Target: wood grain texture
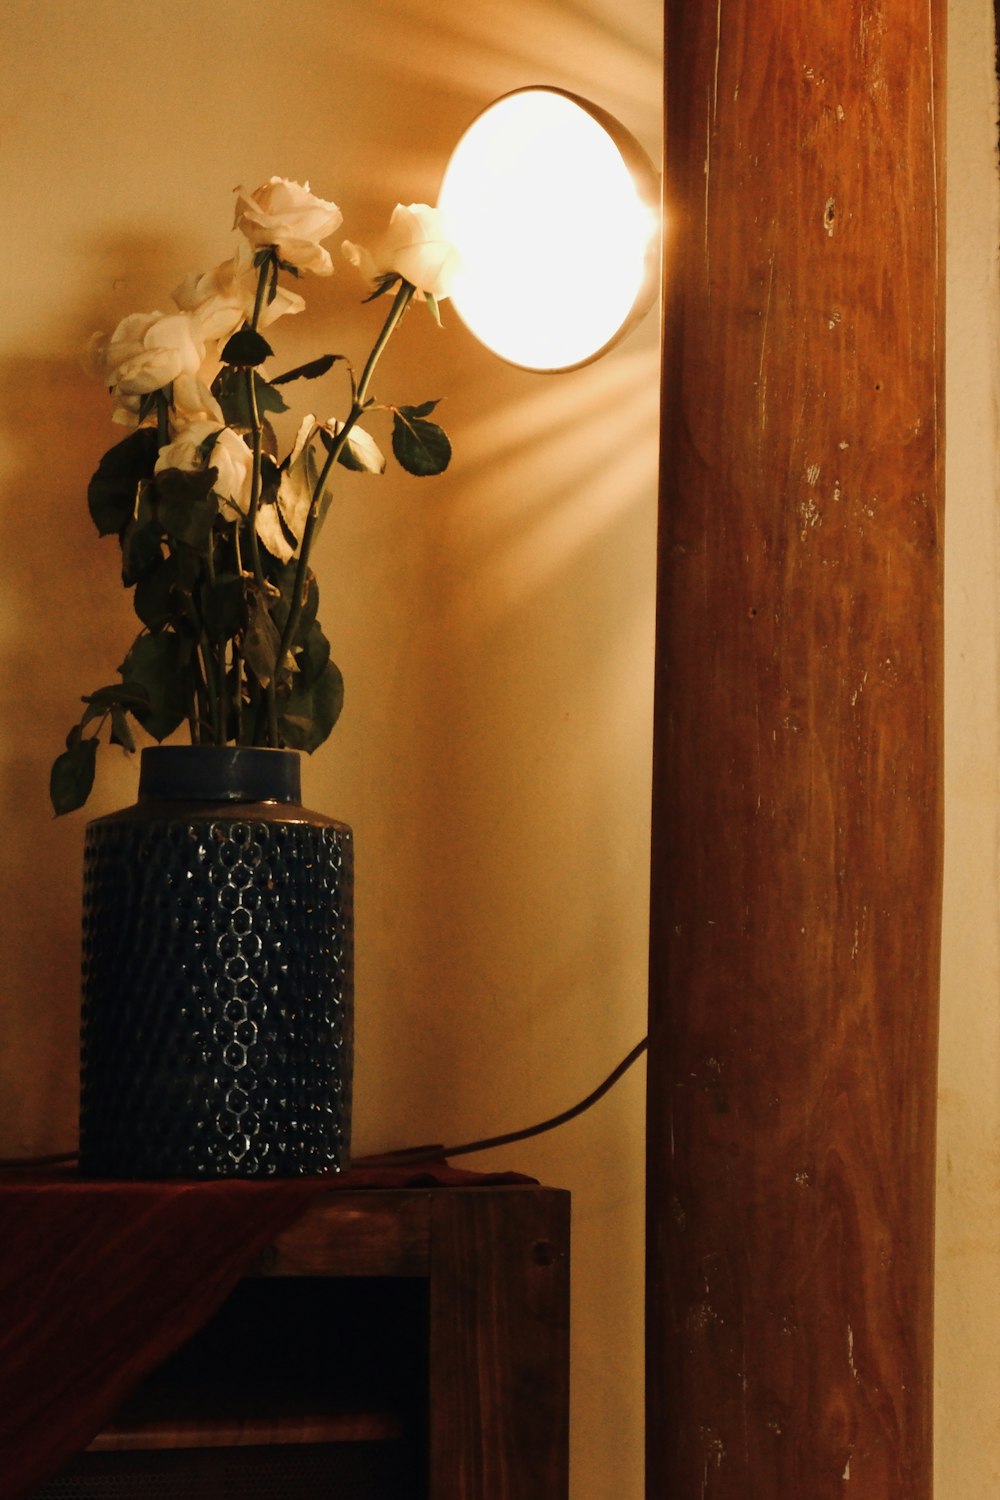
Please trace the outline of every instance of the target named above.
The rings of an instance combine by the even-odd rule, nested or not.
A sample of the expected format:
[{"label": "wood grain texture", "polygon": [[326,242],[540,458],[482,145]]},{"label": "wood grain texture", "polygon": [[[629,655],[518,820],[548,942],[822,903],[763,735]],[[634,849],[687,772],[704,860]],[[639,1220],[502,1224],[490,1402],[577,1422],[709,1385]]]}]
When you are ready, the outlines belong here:
[{"label": "wood grain texture", "polygon": [[510,1190],[486,1195],[473,1192],[437,1195],[433,1204],[430,1324],[430,1493],[454,1500],[566,1500],[568,1492],[569,1267],[569,1195],[561,1190]]},{"label": "wood grain texture", "polygon": [[277,1446],[329,1443],[385,1441],[402,1438],[402,1426],[397,1416],[390,1412],[341,1410],[334,1413],[303,1410],[285,1413],[274,1410],[265,1415],[225,1415],[208,1419],[194,1415],[142,1422],[138,1421],[112,1423],[88,1446],[90,1452],[144,1451],[148,1450]]},{"label": "wood grain texture", "polygon": [[931,1492],[931,1354],[935,1063],[941,879],[943,325],[940,121],[945,9],[939,0],[846,0],[826,7],[802,0],[667,0],[667,229],[649,1062],[649,1500],[929,1500]]},{"label": "wood grain texture", "polygon": [[335,1191],[309,1204],[300,1217],[277,1237],[274,1244],[259,1259],[253,1271],[260,1275],[297,1276],[377,1276],[424,1277],[429,1274],[430,1196],[427,1190],[393,1190]]}]

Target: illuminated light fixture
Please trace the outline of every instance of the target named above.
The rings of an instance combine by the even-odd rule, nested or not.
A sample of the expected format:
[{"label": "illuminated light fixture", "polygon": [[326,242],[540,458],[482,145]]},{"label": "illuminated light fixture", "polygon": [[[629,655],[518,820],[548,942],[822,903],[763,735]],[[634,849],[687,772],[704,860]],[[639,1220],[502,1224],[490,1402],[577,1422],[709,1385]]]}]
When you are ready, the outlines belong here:
[{"label": "illuminated light fixture", "polygon": [[443,177],[438,203],[463,262],[450,294],[459,316],[475,336],[504,360],[530,370],[566,370],[591,362],[621,339],[652,306],[659,284],[660,202],[658,174],[639,143],[617,120],[592,103],[555,87],[528,87],[500,97],[474,120],[456,146]]}]

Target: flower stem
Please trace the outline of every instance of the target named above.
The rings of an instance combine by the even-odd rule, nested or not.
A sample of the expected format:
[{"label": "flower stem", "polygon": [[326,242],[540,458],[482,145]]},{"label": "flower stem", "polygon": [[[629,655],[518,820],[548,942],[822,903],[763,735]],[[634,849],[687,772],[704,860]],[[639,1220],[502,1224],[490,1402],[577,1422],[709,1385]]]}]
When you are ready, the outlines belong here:
[{"label": "flower stem", "polygon": [[225,640],[219,639],[216,644],[215,659],[217,667],[217,673],[219,700],[219,727],[218,744],[223,745],[228,742],[229,716],[229,706],[227,700],[228,687],[227,672],[227,653]]},{"label": "flower stem", "polygon": [[274,252],[272,248],[261,262],[255,296],[254,306],[251,318],[251,326],[256,332],[258,328],[260,316],[263,308],[268,281],[274,276]]},{"label": "flower stem", "polygon": [[216,665],[210,642],[204,635],[199,646],[203,679],[214,743],[219,744],[223,743],[218,690],[216,675]]},{"label": "flower stem", "polygon": [[242,657],[235,640],[232,643],[232,660],[234,684],[233,689],[233,701],[235,721],[235,741],[237,745],[244,744],[244,719],[242,689]]},{"label": "flower stem", "polygon": [[206,711],[206,694],[201,662],[197,647],[192,653],[191,662],[194,690],[193,699],[188,716],[190,738],[193,745],[200,744],[202,740],[201,727]]},{"label": "flower stem", "polygon": [[406,310],[415,292],[415,287],[403,279],[396,293],[392,307],[381,332],[370,354],[357,389],[355,405],[363,405],[367,395],[367,389],[377,364],[391,336]]},{"label": "flower stem", "polygon": [[[244,726],[243,701],[243,654],[238,643],[240,638],[238,633],[231,641],[233,675],[234,679],[233,696],[235,719],[235,736],[237,744],[243,744]],[[233,528],[233,545],[236,575],[241,578],[243,574],[243,564],[239,524]],[[240,629],[245,631],[246,624],[245,602],[240,622]]]},{"label": "flower stem", "polygon": [[397,291],[393,304],[365,365],[356,389],[351,409],[346,420],[334,439],[316,483],[300,546],[291,605],[281,639],[278,655],[279,663],[284,660],[295,638],[305,599],[309,557],[326,482],[349,437],[351,431],[365,410],[369,386],[379,359],[414,295],[415,287],[403,279]]},{"label": "flower stem", "polygon": [[252,567],[255,579],[260,588],[264,590],[264,578],[256,529],[256,523],[261,494],[262,449],[262,426],[257,405],[255,383],[255,373],[251,368],[245,372],[249,408],[251,417],[252,456],[251,494],[247,517],[247,528]]},{"label": "flower stem", "polygon": [[[252,461],[251,492],[246,524],[253,575],[263,602],[267,594],[256,527],[262,488],[262,424],[257,403],[255,370],[251,367],[245,371],[248,402],[251,419]],[[260,264],[251,327],[256,331],[263,306],[267,284],[271,273],[272,259],[270,255]],[[267,740],[271,746],[277,748],[279,741],[275,690],[273,680],[264,690],[267,713]],[[278,667],[283,659],[279,653]]]}]

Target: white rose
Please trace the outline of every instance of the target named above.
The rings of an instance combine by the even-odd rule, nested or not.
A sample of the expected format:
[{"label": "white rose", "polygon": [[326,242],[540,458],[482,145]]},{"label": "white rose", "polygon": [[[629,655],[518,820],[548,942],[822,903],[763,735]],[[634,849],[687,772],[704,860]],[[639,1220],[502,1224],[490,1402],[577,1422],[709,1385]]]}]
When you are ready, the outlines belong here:
[{"label": "white rose", "polygon": [[[174,423],[178,427],[186,427],[198,421],[207,421],[219,427],[224,424],[224,415],[205,378],[206,369],[203,365],[201,373],[195,375],[184,373],[175,378],[172,386]],[[214,370],[218,370],[218,361],[214,361]]]},{"label": "white rose", "polygon": [[[116,400],[111,419],[114,424],[132,428],[138,428],[141,403],[141,398],[120,396]],[[153,425],[148,420],[146,425]]]},{"label": "white rose", "polygon": [[217,469],[218,473],[214,486],[216,493],[243,515],[248,514],[251,496],[253,458],[251,450],[241,436],[228,427],[223,427],[207,459],[208,465]]},{"label": "white rose", "polygon": [[188,390],[197,400],[188,401],[191,416],[201,412],[222,416],[206,389],[205,371],[206,347],[198,323],[186,312],[164,315],[159,312],[130,314],[121,321],[111,336],[95,335],[90,342],[87,361],[89,368],[109,386],[115,402],[114,421],[129,426],[136,426],[142,397],[173,383],[176,392]]},{"label": "white rose", "polygon": [[438,210],[423,204],[396,205],[387,230],[371,251],[345,240],[341,248],[345,257],[358,268],[366,280],[373,282],[386,275],[395,274],[416,287],[418,296],[431,295],[438,301],[447,297],[459,265],[459,252],[444,234],[442,216]]},{"label": "white rose", "polygon": [[131,314],[121,320],[112,334],[94,333],[87,346],[86,365],[89,371],[110,386],[116,381],[118,368],[122,362],[141,351],[145,333],[161,315],[157,312]]},{"label": "white rose", "polygon": [[275,176],[252,193],[239,188],[234,227],[240,230],[254,248],[274,247],[282,260],[298,269],[326,275],[333,271],[331,256],[319,243],[335,232],[342,222],[342,214],[337,206],[312,194],[307,183],[303,185]]},{"label": "white rose", "polygon": [[[179,308],[189,316],[206,349],[205,357],[197,373],[185,371],[173,381],[173,402],[179,421],[186,423],[206,419],[222,425],[223,412],[209,389],[221,367],[219,346],[251,318],[254,306],[257,278],[250,252],[244,248],[237,255],[204,274],[188,274],[171,295]],[[273,300],[264,303],[259,319],[260,328],[268,326],[281,316],[301,312],[306,302],[297,294],[278,286]]]},{"label": "white rose", "polygon": [[146,331],[161,315],[155,312],[147,314],[131,314],[121,321],[112,335],[96,333],[91,337],[86,350],[84,362],[89,373],[98,378],[111,390],[115,402],[112,418],[113,423],[133,428],[138,425],[141,400],[140,395],[125,395],[115,389],[119,366],[126,360],[140,353],[143,347],[142,339]]},{"label": "white rose", "polygon": [[[180,310],[192,315],[206,341],[226,339],[241,326],[247,315],[247,296],[234,258],[203,274],[191,273],[170,294]],[[252,291],[249,303],[252,309]]]},{"label": "white rose", "polygon": [[[222,501],[241,515],[246,515],[249,510],[252,480],[252,452],[240,436],[231,429],[210,421],[196,421],[185,427],[172,443],[161,448],[155,466],[155,473],[171,467],[197,473],[211,467],[218,472],[212,488]],[[214,437],[206,457],[205,444]]]},{"label": "white rose", "polygon": [[[243,251],[205,274],[189,274],[172,293],[173,299],[180,309],[191,314],[205,341],[225,340],[251,318],[257,289],[257,275],[248,252]],[[283,315],[299,313],[305,308],[304,298],[278,285],[272,299],[263,303],[258,322],[260,328],[267,327]]]},{"label": "white rose", "polygon": [[222,429],[220,424],[208,422],[194,422],[182,429],[171,443],[161,447],[154,468],[154,473],[173,468],[197,472],[205,467],[201,447],[205,440]]},{"label": "white rose", "polygon": [[[141,395],[163,388],[183,373],[197,374],[205,357],[205,347],[197,326],[187,313],[161,316],[156,314],[143,335],[140,347],[125,357],[117,366],[116,388],[123,395]],[[109,351],[115,351],[117,330]]]}]

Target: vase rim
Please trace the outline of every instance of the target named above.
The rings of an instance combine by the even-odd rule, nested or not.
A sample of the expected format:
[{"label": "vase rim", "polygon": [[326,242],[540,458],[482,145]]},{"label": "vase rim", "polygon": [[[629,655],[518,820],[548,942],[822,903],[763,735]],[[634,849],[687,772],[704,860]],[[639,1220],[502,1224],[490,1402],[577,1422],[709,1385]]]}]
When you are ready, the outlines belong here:
[{"label": "vase rim", "polygon": [[265,747],[185,745],[145,747],[141,753],[139,789],[139,801],[182,800],[221,802],[269,802],[297,803],[301,801],[300,755],[298,751]]}]

